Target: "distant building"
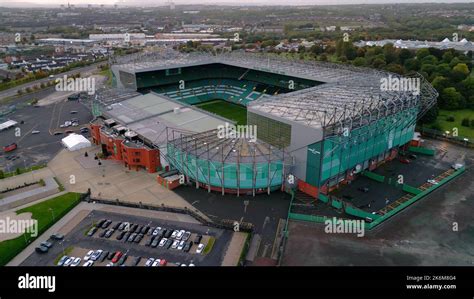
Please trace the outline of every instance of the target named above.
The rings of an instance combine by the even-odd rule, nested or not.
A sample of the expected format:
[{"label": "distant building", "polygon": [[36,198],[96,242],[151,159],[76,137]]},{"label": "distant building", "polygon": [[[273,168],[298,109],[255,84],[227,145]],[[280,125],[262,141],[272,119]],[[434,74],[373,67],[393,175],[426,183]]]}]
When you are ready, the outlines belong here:
[{"label": "distant building", "polygon": [[441,42],[428,41],[408,40],[397,40],[387,39],[376,41],[365,41],[355,42],[354,45],[359,47],[370,46],[383,46],[390,43],[394,45],[394,47],[398,48],[413,49],[429,48],[431,47],[439,49],[453,49],[464,52],[474,51],[474,44],[466,39],[465,38],[460,41],[452,41],[448,38],[444,38]]}]

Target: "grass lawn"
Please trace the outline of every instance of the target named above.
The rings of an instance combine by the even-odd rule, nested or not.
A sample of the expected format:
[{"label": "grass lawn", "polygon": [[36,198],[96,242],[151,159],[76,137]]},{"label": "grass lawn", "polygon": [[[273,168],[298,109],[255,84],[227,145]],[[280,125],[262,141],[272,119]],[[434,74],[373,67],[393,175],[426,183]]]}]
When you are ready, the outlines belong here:
[{"label": "grass lawn", "polygon": [[[474,111],[469,109],[459,110],[454,111],[442,110],[440,108],[436,123],[441,127],[443,132],[448,131],[452,132],[455,127],[458,129],[458,133],[459,137],[464,137],[468,138],[472,140],[474,139],[474,127],[466,127],[461,125],[462,119],[464,118],[468,118],[472,120],[474,119]],[[454,122],[449,122],[445,120],[449,116],[454,116],[455,120]]]},{"label": "grass lawn", "polygon": [[211,251],[215,242],[215,238],[211,236],[209,239],[207,244],[203,251],[203,254],[206,255]]},{"label": "grass lawn", "polygon": [[110,68],[103,70],[99,72],[99,76],[100,75],[107,77],[106,85],[108,86],[112,86],[112,72]]},{"label": "grass lawn", "polygon": [[[38,237],[79,203],[80,194],[76,193],[67,193],[39,203],[16,211],[17,214],[28,212],[32,212],[32,218],[38,220]],[[19,237],[6,241],[0,242],[0,266],[4,266],[6,264],[26,247],[30,243],[36,238],[32,237],[30,233],[25,233]]]},{"label": "grass lawn", "polygon": [[213,100],[205,103],[197,104],[196,107],[218,115],[231,120],[236,121],[238,125],[247,125],[247,109],[240,105],[224,101],[225,100]]}]

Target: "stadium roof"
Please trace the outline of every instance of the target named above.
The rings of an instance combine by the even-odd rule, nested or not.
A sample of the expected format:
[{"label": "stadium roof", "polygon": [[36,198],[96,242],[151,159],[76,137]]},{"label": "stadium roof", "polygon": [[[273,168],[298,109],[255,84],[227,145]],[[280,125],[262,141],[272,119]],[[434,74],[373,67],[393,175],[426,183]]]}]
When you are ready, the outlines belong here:
[{"label": "stadium roof", "polygon": [[208,159],[211,161],[237,163],[253,163],[289,160],[289,155],[283,151],[271,145],[260,140],[253,140],[244,136],[233,138],[218,138],[218,130],[212,130],[191,135],[182,135],[178,138],[169,141],[169,143],[184,152],[202,159]]},{"label": "stadium roof", "polygon": [[368,121],[376,120],[374,116],[381,117],[412,107],[419,107],[419,117],[435,104],[438,93],[420,74],[414,74],[413,79],[419,80],[419,92],[402,90],[398,91],[382,90],[381,85],[381,79],[407,79],[399,75],[379,70],[325,62],[293,60],[277,56],[236,52],[226,53],[214,56],[201,53],[182,54],[175,51],[164,51],[154,53],[148,53],[143,56],[137,56],[133,63],[118,65],[114,67],[127,72],[134,73],[213,63],[219,63],[317,81],[327,83],[314,87],[275,96],[266,96],[249,104],[249,110],[259,111],[301,123],[311,127],[320,128],[329,128],[334,132],[349,124],[352,129],[355,125],[362,125]]},{"label": "stadium roof", "polygon": [[192,134],[212,130],[229,121],[220,117],[178,102],[152,92],[147,94],[134,97],[127,100],[109,105],[107,111],[103,111],[105,115],[116,120],[129,129],[141,135],[153,143],[162,145],[168,140],[168,128],[188,134]]}]

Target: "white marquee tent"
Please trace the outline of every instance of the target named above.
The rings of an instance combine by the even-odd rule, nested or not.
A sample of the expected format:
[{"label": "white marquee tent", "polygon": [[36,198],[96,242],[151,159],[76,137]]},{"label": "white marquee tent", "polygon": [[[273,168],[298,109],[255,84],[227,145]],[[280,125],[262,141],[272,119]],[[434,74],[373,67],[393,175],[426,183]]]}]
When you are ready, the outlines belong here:
[{"label": "white marquee tent", "polygon": [[73,133],[62,139],[62,144],[70,151],[74,151],[91,146],[91,142],[83,136],[78,134]]}]

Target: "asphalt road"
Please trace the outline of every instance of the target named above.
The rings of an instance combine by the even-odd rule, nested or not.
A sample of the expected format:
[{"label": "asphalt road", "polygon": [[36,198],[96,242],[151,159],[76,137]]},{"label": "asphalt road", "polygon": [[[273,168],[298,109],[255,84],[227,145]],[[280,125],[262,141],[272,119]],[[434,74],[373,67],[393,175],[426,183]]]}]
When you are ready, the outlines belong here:
[{"label": "asphalt road", "polygon": [[[77,131],[82,127],[86,126],[92,118],[90,111],[83,105],[76,101],[68,101],[66,100],[50,105],[38,107],[28,106],[18,109],[7,117],[18,122],[19,132],[14,127],[0,132],[1,147],[15,142],[19,146],[15,151],[7,153],[0,152],[0,167],[8,171],[12,171],[17,167],[26,167],[46,163],[62,148],[60,141],[66,134],[56,135],[51,135],[58,131],[73,130]],[[79,127],[59,128],[59,125],[72,118],[79,118]],[[13,160],[9,159],[5,159],[9,156],[16,156],[20,158]],[[37,134],[32,134],[31,131],[41,131]],[[73,110],[79,112],[76,114],[70,114]]]},{"label": "asphalt road", "polygon": [[[9,97],[16,96],[19,89],[24,89],[28,87],[32,87],[39,84],[47,82],[52,80],[54,80],[48,77],[47,77],[42,79],[26,83],[6,90],[0,91],[0,101]],[[66,72],[54,75],[56,79],[56,77],[61,77],[65,75],[69,75],[78,73],[79,72],[82,74],[88,73],[97,69],[97,66],[106,62],[101,62],[92,65],[80,68],[77,68],[73,70]]]}]

